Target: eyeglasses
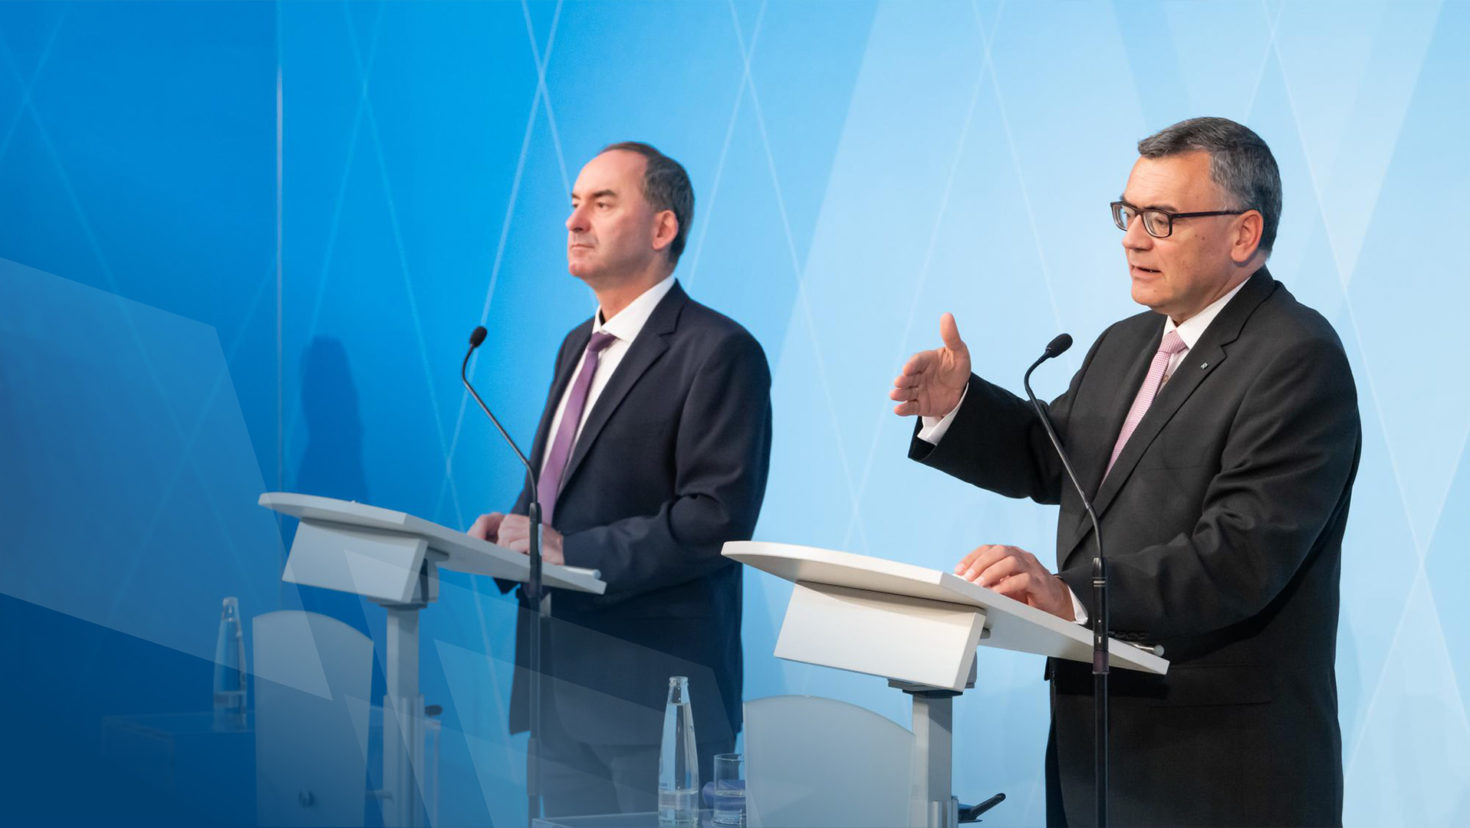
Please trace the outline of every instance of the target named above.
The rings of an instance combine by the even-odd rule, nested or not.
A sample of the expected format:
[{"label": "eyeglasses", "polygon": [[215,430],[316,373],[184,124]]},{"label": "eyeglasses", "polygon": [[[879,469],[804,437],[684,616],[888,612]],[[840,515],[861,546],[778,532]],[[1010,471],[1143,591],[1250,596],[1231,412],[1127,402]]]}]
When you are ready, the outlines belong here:
[{"label": "eyeglasses", "polygon": [[1157,238],[1165,238],[1171,235],[1173,222],[1178,219],[1243,214],[1250,210],[1236,210],[1189,212],[1172,212],[1156,208],[1139,208],[1125,201],[1116,201],[1111,203],[1111,210],[1115,224],[1121,230],[1126,231],[1135,216],[1141,217],[1145,231],[1151,236]]}]

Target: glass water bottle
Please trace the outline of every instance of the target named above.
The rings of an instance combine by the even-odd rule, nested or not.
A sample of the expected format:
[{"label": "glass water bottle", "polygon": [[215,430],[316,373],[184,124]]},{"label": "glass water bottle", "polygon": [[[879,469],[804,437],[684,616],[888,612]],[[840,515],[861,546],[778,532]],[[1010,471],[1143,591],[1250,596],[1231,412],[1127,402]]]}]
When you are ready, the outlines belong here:
[{"label": "glass water bottle", "polygon": [[695,731],[686,676],[670,677],[660,751],[658,785],[658,817],[660,823],[694,824],[698,822],[698,795],[700,785]]},{"label": "glass water bottle", "polygon": [[213,701],[215,728],[219,730],[239,730],[244,728],[246,721],[246,676],[243,631],[236,597],[228,597],[223,600],[219,624],[214,666]]}]

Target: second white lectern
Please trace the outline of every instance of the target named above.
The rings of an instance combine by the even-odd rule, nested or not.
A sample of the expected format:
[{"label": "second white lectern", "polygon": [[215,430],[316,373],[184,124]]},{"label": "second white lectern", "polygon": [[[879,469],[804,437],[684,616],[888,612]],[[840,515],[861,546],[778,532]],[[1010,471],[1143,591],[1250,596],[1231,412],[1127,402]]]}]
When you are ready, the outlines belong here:
[{"label": "second white lectern", "polygon": [[[421,720],[425,706],[419,692],[418,611],[437,599],[439,568],[522,582],[529,580],[528,556],[411,515],[353,502],[303,494],[272,492],[260,495],[259,505],[301,519],[282,576],[285,581],[359,594],[375,601],[387,609],[386,672],[387,697],[384,704],[384,825],[412,826],[420,817]],[[602,594],[607,586],[594,571],[546,564],[543,575],[546,586]]]},{"label": "second white lectern", "polygon": [[[987,646],[1090,663],[1093,643],[1089,630],[948,573],[909,564],[838,551],[776,543],[730,542],[723,547],[723,555],[795,583],[774,653],[781,658],[878,676],[912,696],[915,751],[911,787],[910,827],[915,828],[957,828],[959,807],[952,793],[952,700],[974,683],[977,646]],[[1112,639],[1108,650],[1112,666],[1158,674],[1166,673],[1168,662],[1151,651]]]}]

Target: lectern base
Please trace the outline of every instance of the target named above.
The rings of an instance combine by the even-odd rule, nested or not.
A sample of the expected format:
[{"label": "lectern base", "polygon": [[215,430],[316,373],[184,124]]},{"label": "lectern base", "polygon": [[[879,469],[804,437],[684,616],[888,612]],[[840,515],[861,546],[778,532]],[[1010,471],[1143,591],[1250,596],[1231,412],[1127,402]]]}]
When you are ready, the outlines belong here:
[{"label": "lectern base", "polygon": [[420,791],[423,763],[423,729],[420,721],[424,713],[423,697],[419,693],[419,658],[418,613],[427,603],[399,604],[380,602],[388,610],[385,669],[388,694],[384,697],[383,756],[383,791],[382,808],[384,825],[408,828],[421,824],[424,803]]},{"label": "lectern base", "polygon": [[[915,737],[912,760],[909,825],[913,828],[957,828],[959,804],[952,791],[953,721],[953,700],[961,691],[890,680],[888,684],[910,695],[912,703],[911,729]],[[965,688],[973,688],[976,677],[975,663],[972,659]]]}]

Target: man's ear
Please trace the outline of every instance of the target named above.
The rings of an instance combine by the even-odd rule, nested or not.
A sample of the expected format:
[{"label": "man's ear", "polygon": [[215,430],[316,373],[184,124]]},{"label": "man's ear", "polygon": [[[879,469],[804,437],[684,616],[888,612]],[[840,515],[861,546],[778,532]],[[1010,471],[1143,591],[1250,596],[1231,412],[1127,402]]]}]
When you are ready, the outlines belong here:
[{"label": "man's ear", "polygon": [[679,231],[679,224],[673,210],[663,210],[656,214],[652,242],[653,250],[664,250],[672,244]]},{"label": "man's ear", "polygon": [[1250,210],[1239,217],[1233,241],[1231,255],[1233,260],[1239,264],[1243,264],[1251,259],[1259,249],[1264,229],[1264,217],[1258,210]]}]

